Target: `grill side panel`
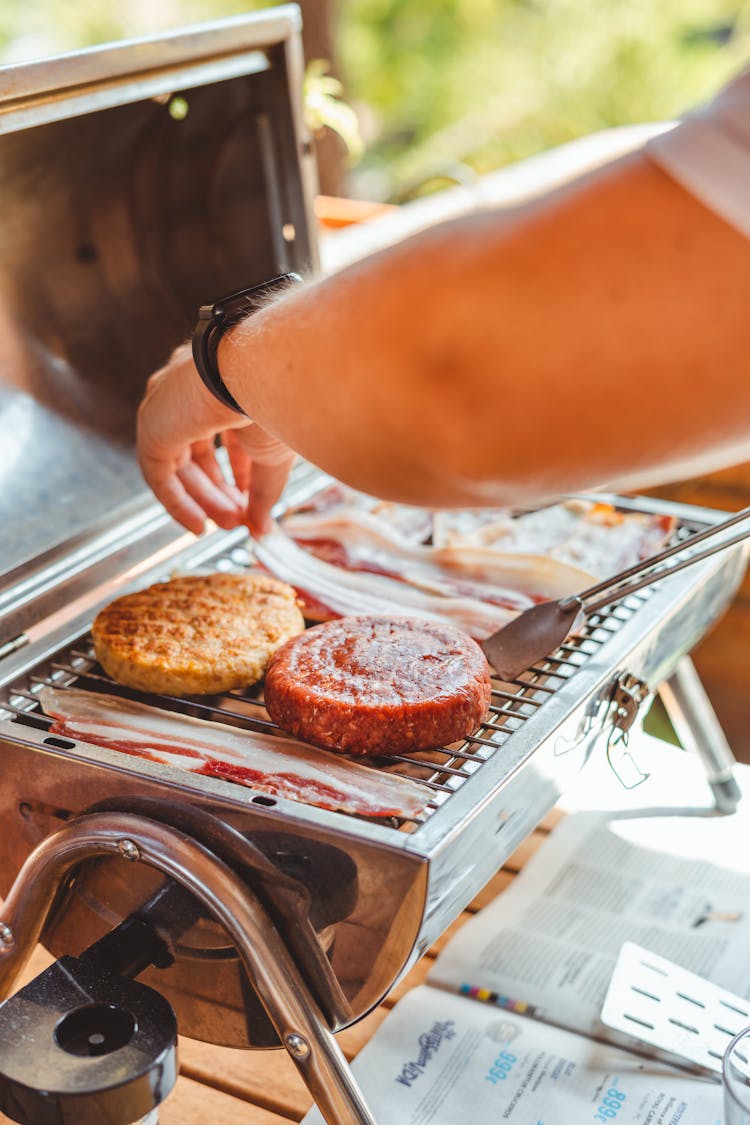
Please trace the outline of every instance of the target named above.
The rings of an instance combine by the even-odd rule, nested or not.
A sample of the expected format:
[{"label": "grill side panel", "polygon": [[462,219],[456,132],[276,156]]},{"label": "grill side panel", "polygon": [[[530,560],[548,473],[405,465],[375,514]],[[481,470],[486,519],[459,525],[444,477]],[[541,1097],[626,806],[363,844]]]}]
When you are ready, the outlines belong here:
[{"label": "grill side panel", "polygon": [[[747,564],[747,549],[743,546],[726,552],[682,575],[660,585],[618,629],[606,658],[594,655],[576,666],[574,650],[565,658],[539,662],[536,673],[542,682],[559,685],[543,711],[529,716],[503,751],[514,756],[503,763],[508,778],[493,790],[471,778],[443,811],[451,814],[453,825],[438,838],[432,821],[420,829],[421,844],[431,852],[429,902],[420,943],[426,949],[466,905],[546,814],[573,781],[592,753],[605,751],[607,740],[614,727],[613,689],[623,675],[630,674],[654,692],[674,671],[679,661],[726,610],[742,580]],[[635,594],[616,610],[624,614],[643,597]],[[643,618],[648,617],[649,629],[644,633]]]},{"label": "grill side panel", "polygon": [[[331,1020],[335,1030],[362,1016],[381,1000],[408,961],[420,929],[426,899],[427,865],[418,856],[284,821],[247,802],[181,792],[180,787],[141,776],[134,770],[82,760],[59,748],[0,737],[0,822],[3,826],[3,861],[0,867],[0,896],[5,894],[28,853],[37,843],[73,818],[104,803],[130,812],[144,799],[203,809],[241,833],[286,875],[303,880],[310,897],[309,918],[317,935],[318,953],[331,966],[333,987],[341,990],[341,1004]],[[215,922],[199,915],[175,923],[182,932],[174,934],[175,963],[167,969],[151,969],[141,977],[166,996],[176,1009],[182,1034],[229,1046],[270,1046],[268,1032],[227,935]],[[164,878],[145,866],[106,859],[81,868],[58,903],[42,940],[53,955],[77,954],[127,916],[164,892]],[[312,980],[307,982],[322,1004],[326,982]],[[295,917],[277,918],[280,928],[295,926]]]}]

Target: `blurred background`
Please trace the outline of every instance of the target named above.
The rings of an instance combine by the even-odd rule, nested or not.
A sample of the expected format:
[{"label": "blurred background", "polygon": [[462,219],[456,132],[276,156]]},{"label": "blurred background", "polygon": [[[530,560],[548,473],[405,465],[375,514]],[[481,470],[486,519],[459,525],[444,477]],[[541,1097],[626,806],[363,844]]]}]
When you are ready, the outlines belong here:
[{"label": "blurred background", "polygon": [[[393,202],[487,171],[590,132],[617,125],[672,118],[708,96],[750,56],[750,2],[739,0],[301,0],[308,70],[307,97],[309,119],[318,134],[322,190],[327,194]],[[2,0],[0,7],[0,58],[4,63],[42,57],[84,46],[271,6],[254,0]]]}]

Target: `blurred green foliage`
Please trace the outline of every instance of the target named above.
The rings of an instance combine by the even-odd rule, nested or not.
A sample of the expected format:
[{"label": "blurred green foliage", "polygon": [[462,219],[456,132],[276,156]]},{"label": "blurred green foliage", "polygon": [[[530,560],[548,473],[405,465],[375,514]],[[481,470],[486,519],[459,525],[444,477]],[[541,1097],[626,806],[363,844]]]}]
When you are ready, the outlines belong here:
[{"label": "blurred green foliage", "polygon": [[330,60],[314,59],[308,63],[303,83],[303,98],[306,124],[311,131],[316,134],[325,127],[333,130],[343,140],[350,162],[357,163],[363,155],[363,146],[357,115],[348,103],[343,99],[344,93],[343,84],[329,73]]},{"label": "blurred green foliage", "polygon": [[388,169],[391,195],[398,197],[420,182],[462,161],[481,173],[587,133],[616,125],[672,118],[709,95],[750,57],[750,5],[737,0],[408,0],[352,0],[341,7],[342,60],[348,97],[369,107],[375,118],[365,161]]},{"label": "blurred green foliage", "polygon": [[[358,110],[367,146],[355,176],[355,188],[396,199],[409,195],[421,183],[463,164],[481,173],[589,132],[617,125],[672,117],[709,95],[750,57],[750,0],[334,0],[338,19],[337,63],[347,100]],[[0,7],[0,49],[7,58],[28,57],[268,6],[252,0],[39,0],[2,0]]]}]

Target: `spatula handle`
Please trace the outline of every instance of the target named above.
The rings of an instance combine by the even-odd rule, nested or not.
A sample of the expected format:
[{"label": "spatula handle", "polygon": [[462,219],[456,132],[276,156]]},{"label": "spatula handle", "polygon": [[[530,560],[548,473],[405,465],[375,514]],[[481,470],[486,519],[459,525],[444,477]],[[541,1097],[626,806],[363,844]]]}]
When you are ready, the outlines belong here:
[{"label": "spatula handle", "polygon": [[[639,581],[620,586],[610,591],[601,598],[590,604],[584,600],[584,612],[587,616],[626,596],[674,574],[719,552],[741,543],[750,537],[750,527],[744,531],[728,539],[722,541],[706,549],[678,562],[667,568],[654,570],[650,569],[648,573]],[[654,565],[652,559],[648,563],[650,568]],[[727,524],[721,524],[722,530]],[[682,550],[688,545],[682,544]],[[586,595],[581,596],[586,600]]]},{"label": "spatula handle", "polygon": [[[735,544],[750,535],[750,529],[738,536],[717,545],[710,551],[702,553],[653,576],[649,575],[643,581],[622,588],[622,584],[631,578],[646,574],[665,560],[717,535],[729,528],[750,518],[750,506],[728,518],[694,535],[688,540],[679,542],[657,554],[639,562],[631,567],[582,591],[575,597],[586,603],[591,598],[606,591],[612,591],[606,599],[596,603],[590,608],[586,606],[587,613],[608,604],[630,592],[640,589],[673,572],[683,569],[692,563]],[[566,609],[576,599],[572,598],[561,599],[561,606]]]}]

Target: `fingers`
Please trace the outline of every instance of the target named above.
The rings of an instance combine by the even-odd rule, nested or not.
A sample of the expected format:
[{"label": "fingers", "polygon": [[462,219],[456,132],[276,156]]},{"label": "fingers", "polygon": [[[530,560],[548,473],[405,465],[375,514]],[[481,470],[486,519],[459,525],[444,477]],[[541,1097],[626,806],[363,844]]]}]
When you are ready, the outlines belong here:
[{"label": "fingers", "polygon": [[191,459],[203,472],[208,479],[218,488],[222,488],[226,483],[216,460],[213,443],[206,441],[192,443],[191,450]]},{"label": "fingers", "polygon": [[233,528],[244,522],[245,496],[224,479],[216,462],[213,444],[214,435],[229,427],[248,424],[247,420],[224,407],[208,394],[194,369],[188,346],[183,346],[174,353],[166,365],[149,379],[137,420],[137,448],[139,461],[145,480],[173,517],[191,531],[200,535],[207,515],[223,528]]},{"label": "fingers", "polygon": [[243,489],[239,483],[234,484],[226,479],[217,461],[215,447],[213,442],[204,441],[195,443],[191,447],[192,461],[199,467],[216,488],[225,493],[237,508],[245,508],[247,487]]},{"label": "fingers", "polygon": [[233,478],[238,490],[246,496],[250,488],[251,468],[251,459],[248,453],[237,439],[237,431],[230,430],[222,433],[222,443],[226,449]]},{"label": "fingers", "polygon": [[[249,483],[249,499],[247,513],[247,522],[252,532],[261,533],[269,529],[271,509],[280,497],[295,459],[294,451],[256,424],[252,424],[241,430],[235,430],[229,437],[228,444],[233,471],[236,459],[243,484]],[[249,468],[249,481],[245,475]],[[231,451],[235,447],[234,459]]]},{"label": "fingers", "polygon": [[228,530],[242,524],[245,518],[246,496],[223,478],[211,448],[206,448],[207,443],[196,443],[196,447],[189,451],[180,464],[176,458],[141,458],[141,467],[146,481],[172,517],[195,534],[203,533],[206,516],[210,518],[219,526]]},{"label": "fingers", "polygon": [[220,527],[229,530],[245,522],[246,498],[225,481],[221,488],[193,461],[189,461],[179,468],[167,466],[155,462],[151,464],[142,463],[142,469],[147,482],[171,516],[194,534],[199,535],[204,531],[206,517],[210,518]]},{"label": "fingers", "polygon": [[141,468],[146,482],[171,516],[188,530],[199,536],[203,532],[205,523],[205,510],[193,500],[181,482],[174,466],[152,459],[141,458]]},{"label": "fingers", "polygon": [[[149,463],[143,460],[142,467],[146,481],[172,517],[195,534],[202,534],[207,516],[226,531],[247,522],[253,532],[262,533],[268,530],[271,510],[281,495],[294,461],[294,454],[290,452],[273,466],[253,462],[250,480],[250,497],[248,503],[245,495],[222,478],[218,484],[213,476],[213,468],[208,472],[192,458],[179,467],[156,461]],[[204,465],[211,463],[203,456]]]},{"label": "fingers", "polygon": [[178,471],[178,477],[185,490],[200,507],[205,514],[219,526],[227,530],[235,527],[244,522],[246,498],[233,487],[222,480],[221,485],[217,485],[192,459]]},{"label": "fingers", "polygon": [[271,510],[280,497],[284,488],[296,456],[288,450],[288,455],[276,464],[264,465],[257,462],[253,463],[249,499],[246,519],[251,532],[261,534],[269,529]]}]

